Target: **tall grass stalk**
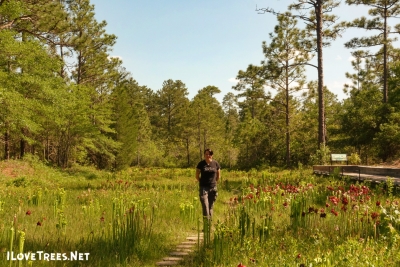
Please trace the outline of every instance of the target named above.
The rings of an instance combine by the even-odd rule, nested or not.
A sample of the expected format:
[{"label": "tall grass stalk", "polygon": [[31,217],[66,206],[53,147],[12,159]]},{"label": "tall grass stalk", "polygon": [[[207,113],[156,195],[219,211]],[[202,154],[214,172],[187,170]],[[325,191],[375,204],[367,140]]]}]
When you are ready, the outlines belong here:
[{"label": "tall grass stalk", "polygon": [[[21,255],[24,251],[25,236],[25,232],[21,231],[17,232],[19,233],[19,253],[21,253]],[[18,263],[19,267],[22,267],[23,261],[19,261]]]},{"label": "tall grass stalk", "polygon": [[[132,168],[122,172],[106,173],[87,167],[78,167],[63,171],[47,170],[41,165],[32,176],[26,174],[22,177],[11,177],[8,182],[0,184],[1,199],[3,200],[1,215],[4,221],[12,221],[13,230],[0,225],[0,248],[8,248],[16,253],[19,249],[15,244],[21,229],[25,234],[24,251],[44,250],[55,252],[71,251],[90,252],[90,260],[84,266],[150,266],[169,253],[172,245],[181,241],[197,226],[198,234],[197,252],[189,260],[182,262],[181,266],[237,266],[240,261],[248,266],[400,266],[400,200],[395,189],[390,190],[382,185],[374,188],[368,183],[352,183],[348,180],[316,177],[303,167],[301,173],[294,171],[241,171],[224,171],[225,184],[220,187],[213,220],[207,227],[200,216],[200,201],[194,199],[197,195],[197,185],[193,182],[194,170],[171,170],[152,168]],[[48,267],[60,266],[60,262],[47,262]],[[75,266],[78,262],[62,262],[63,266]],[[200,243],[201,227],[204,231],[204,243]],[[35,266],[38,262],[23,262]],[[185,203],[184,209],[180,210],[180,203]]]},{"label": "tall grass stalk", "polygon": [[[15,232],[13,225],[9,230],[9,249],[10,255],[13,251],[14,236]],[[12,262],[11,260],[9,265],[10,267],[12,266]]]}]

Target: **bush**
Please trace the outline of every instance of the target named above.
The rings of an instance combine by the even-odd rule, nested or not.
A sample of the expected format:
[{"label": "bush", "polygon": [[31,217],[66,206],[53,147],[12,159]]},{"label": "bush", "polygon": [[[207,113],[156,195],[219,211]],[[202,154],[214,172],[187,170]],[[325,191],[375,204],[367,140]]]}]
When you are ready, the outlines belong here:
[{"label": "bush", "polygon": [[361,160],[358,154],[356,153],[352,153],[348,158],[348,162],[352,165],[356,165],[361,164]]},{"label": "bush", "polygon": [[316,151],[316,153],[310,156],[310,161],[311,165],[326,165],[330,160],[330,150],[328,146],[321,144],[321,148]]}]

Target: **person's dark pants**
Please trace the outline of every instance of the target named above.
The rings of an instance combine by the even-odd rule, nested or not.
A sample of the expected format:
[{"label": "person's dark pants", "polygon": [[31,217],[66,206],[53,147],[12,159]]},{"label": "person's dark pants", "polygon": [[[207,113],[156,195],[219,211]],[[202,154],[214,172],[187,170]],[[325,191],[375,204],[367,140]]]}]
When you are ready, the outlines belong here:
[{"label": "person's dark pants", "polygon": [[211,219],[213,214],[213,207],[218,195],[217,191],[217,187],[200,186],[199,190],[199,194],[202,207],[203,217],[207,217],[205,218]]}]

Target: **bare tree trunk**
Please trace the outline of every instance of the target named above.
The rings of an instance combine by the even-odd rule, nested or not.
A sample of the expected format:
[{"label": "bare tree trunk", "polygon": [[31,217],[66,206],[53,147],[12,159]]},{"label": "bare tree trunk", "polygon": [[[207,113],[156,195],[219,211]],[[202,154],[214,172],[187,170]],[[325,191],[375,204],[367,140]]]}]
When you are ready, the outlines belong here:
[{"label": "bare tree trunk", "polygon": [[198,138],[199,152],[200,160],[202,159],[202,155],[201,140],[201,136],[200,121],[200,114],[198,111]]},{"label": "bare tree trunk", "polygon": [[322,0],[318,0],[318,1],[315,7],[316,20],[317,24],[316,26],[317,28],[316,32],[317,34],[317,50],[318,72],[318,104],[319,108],[318,127],[318,148],[321,148],[321,145],[325,145],[326,139],[325,111],[324,94],[324,90],[323,77],[324,79],[323,70],[323,52],[322,45],[323,47],[322,40]]},{"label": "bare tree trunk", "polygon": [[68,135],[64,133],[63,133],[61,138],[60,139],[59,144],[57,150],[57,158],[58,166],[65,168],[67,167],[69,158],[68,157],[70,145],[69,144]]},{"label": "bare tree trunk", "polygon": [[5,160],[9,160],[10,158],[10,144],[9,135],[9,131],[7,130],[4,134],[5,145],[4,146],[4,158]]},{"label": "bare tree trunk", "polygon": [[206,136],[207,132],[205,128],[204,130],[203,137],[203,148],[204,148],[203,150],[204,152],[207,147]]},{"label": "bare tree trunk", "polygon": [[384,36],[383,55],[384,59],[382,60],[384,61],[383,64],[384,71],[383,76],[383,103],[387,103],[388,101],[388,88],[387,79],[388,75],[387,56],[387,44],[386,42],[388,37],[387,36],[387,8],[385,8],[384,23]]},{"label": "bare tree trunk", "polygon": [[[25,154],[26,146],[26,142],[23,137],[20,140],[20,158],[23,158]],[[22,135],[25,135],[26,130],[22,128],[21,131]]]},{"label": "bare tree trunk", "polygon": [[291,163],[290,138],[290,127],[289,108],[288,104],[287,102],[286,111],[286,163],[287,167],[290,167]]},{"label": "bare tree trunk", "polygon": [[228,152],[228,156],[229,168],[231,168],[231,151],[229,148]]},{"label": "bare tree trunk", "polygon": [[20,140],[20,158],[23,158],[24,157],[26,144],[25,140],[22,138]]},{"label": "bare tree trunk", "polygon": [[[137,142],[137,166],[141,165],[140,164],[140,152],[139,152],[140,150],[139,149],[141,140],[142,139],[138,136],[136,140]],[[128,164],[131,165],[131,163]]]},{"label": "bare tree trunk", "polygon": [[186,143],[187,159],[187,165],[189,168],[190,164],[190,159],[189,144],[189,138],[187,135],[186,139]]},{"label": "bare tree trunk", "polygon": [[137,166],[139,166],[140,162],[139,148],[138,150],[137,148]]},{"label": "bare tree trunk", "polygon": [[46,160],[46,157],[48,162],[50,159],[50,146],[49,137],[47,134],[45,148],[44,153],[44,157]]},{"label": "bare tree trunk", "polygon": [[289,63],[287,60],[286,65],[286,82],[285,80],[286,86],[286,94],[285,98],[286,104],[285,102],[286,114],[286,163],[287,167],[290,167],[290,122],[290,118],[289,114],[290,110],[289,105],[289,82],[288,71],[289,73],[288,67]]}]

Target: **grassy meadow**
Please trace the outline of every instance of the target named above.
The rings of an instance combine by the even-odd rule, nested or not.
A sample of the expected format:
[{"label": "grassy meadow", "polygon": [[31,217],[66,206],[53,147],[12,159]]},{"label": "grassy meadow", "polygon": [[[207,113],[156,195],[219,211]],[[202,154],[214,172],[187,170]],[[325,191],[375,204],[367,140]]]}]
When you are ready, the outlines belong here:
[{"label": "grassy meadow", "polygon": [[[119,172],[106,172],[87,167],[74,167],[64,170],[50,168],[32,158],[21,161],[0,162],[0,246],[0,266],[153,266],[189,235],[201,231],[203,226],[194,169],[133,168]],[[218,197],[210,230],[205,228],[205,242],[199,246],[199,250],[182,262],[181,266],[294,266],[400,266],[400,214],[398,189],[394,187],[390,179],[384,184],[357,183],[338,177],[318,177],[313,175],[309,169],[299,169],[295,171],[222,171],[222,179],[218,186]],[[71,259],[71,251],[79,260],[65,260],[65,256]],[[22,260],[10,260],[11,254],[15,257],[27,257]],[[33,261],[32,252],[37,256]],[[44,260],[45,252],[49,258]]]}]

